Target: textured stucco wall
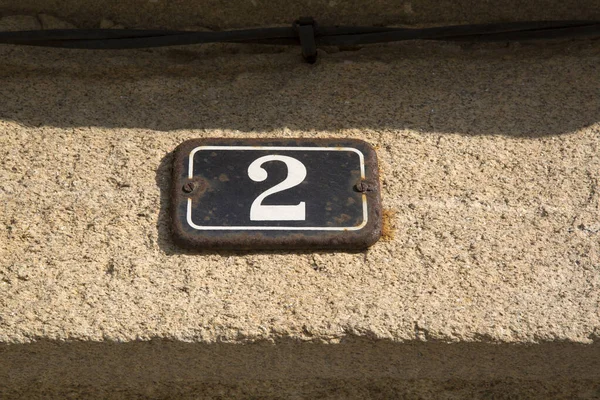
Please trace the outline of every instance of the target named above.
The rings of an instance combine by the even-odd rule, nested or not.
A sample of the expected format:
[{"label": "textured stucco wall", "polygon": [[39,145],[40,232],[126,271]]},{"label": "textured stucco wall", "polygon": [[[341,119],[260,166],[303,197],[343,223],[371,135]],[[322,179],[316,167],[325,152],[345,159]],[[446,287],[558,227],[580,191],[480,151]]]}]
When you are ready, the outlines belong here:
[{"label": "textured stucco wall", "polygon": [[[354,51],[324,50],[315,66],[302,63],[297,48],[214,46],[123,52],[100,52],[0,47],[0,397],[219,398],[261,396],[268,398],[515,398],[597,398],[600,394],[600,190],[600,85],[598,41],[524,45],[469,45],[418,43],[369,47]],[[337,252],[187,253],[172,245],[166,226],[171,151],[185,139],[201,137],[251,137],[351,137],[364,139],[376,147],[380,161],[387,236],[366,252]],[[0,19],[0,29],[22,29],[66,25],[66,21],[38,14]]]}]

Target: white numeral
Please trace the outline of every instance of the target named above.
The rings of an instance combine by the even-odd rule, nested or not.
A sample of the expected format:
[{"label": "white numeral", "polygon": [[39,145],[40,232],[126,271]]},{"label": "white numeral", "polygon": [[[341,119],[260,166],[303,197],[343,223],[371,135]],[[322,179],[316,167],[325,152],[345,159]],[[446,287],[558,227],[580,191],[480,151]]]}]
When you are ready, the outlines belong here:
[{"label": "white numeral", "polygon": [[291,157],[279,155],[267,155],[259,158],[252,162],[248,168],[248,175],[254,182],[261,182],[267,179],[268,173],[262,166],[265,163],[271,161],[280,161],[286,164],[288,174],[285,180],[269,189],[264,192],[255,199],[251,206],[250,213],[250,220],[255,221],[302,221],[306,219],[305,210],[305,202],[301,202],[296,205],[263,205],[262,202],[268,196],[289,189],[298,185],[303,182],[307,174],[306,167],[298,160]]}]

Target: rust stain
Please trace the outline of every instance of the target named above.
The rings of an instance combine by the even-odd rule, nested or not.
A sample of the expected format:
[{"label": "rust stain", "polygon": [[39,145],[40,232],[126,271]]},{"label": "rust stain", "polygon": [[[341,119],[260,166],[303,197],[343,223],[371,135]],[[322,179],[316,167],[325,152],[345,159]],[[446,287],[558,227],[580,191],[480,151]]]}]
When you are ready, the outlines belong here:
[{"label": "rust stain", "polygon": [[225,182],[229,181],[229,179],[227,175],[223,173],[221,174],[220,174],[218,179],[220,180],[218,181]]},{"label": "rust stain", "polygon": [[396,210],[388,209],[383,209],[382,216],[382,241],[393,241],[395,237],[396,229],[396,217],[398,213]]},{"label": "rust stain", "polygon": [[340,216],[336,217],[334,217],[334,221],[339,225],[343,224],[351,219],[351,216],[347,214],[341,214]]}]

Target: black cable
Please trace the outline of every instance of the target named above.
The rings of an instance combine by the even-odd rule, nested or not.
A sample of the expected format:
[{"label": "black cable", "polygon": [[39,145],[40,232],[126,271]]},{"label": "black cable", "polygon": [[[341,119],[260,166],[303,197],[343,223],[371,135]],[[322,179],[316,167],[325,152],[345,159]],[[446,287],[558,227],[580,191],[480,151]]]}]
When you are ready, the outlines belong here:
[{"label": "black cable", "polygon": [[592,37],[600,37],[600,21],[545,21],[463,25],[416,29],[375,27],[320,27],[310,18],[302,18],[294,23],[293,27],[273,28],[265,28],[215,32],[199,32],[164,30],[150,30],[76,29],[9,32],[0,32],[0,44],[4,44],[83,49],[128,49],[211,43],[244,43],[290,45],[302,45],[305,58],[313,63],[316,58],[316,45],[350,46],[410,40],[471,41],[476,42],[507,41],[519,41],[549,39],[566,39]]}]

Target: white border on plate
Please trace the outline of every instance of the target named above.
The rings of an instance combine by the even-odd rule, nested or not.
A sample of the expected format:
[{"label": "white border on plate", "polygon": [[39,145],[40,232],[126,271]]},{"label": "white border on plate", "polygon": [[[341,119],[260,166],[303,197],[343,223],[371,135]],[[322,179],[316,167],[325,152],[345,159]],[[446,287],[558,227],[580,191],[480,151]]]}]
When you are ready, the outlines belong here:
[{"label": "white border on plate", "polygon": [[[354,231],[362,229],[368,223],[367,195],[363,193],[362,197],[363,211],[363,221],[359,226],[345,227],[305,227],[267,226],[203,226],[195,224],[192,220],[192,201],[191,197],[188,198],[187,205],[186,222],[193,228],[197,230],[267,230],[271,231],[282,230],[305,231]],[[188,175],[189,180],[193,178],[193,162],[195,154],[200,151],[221,150],[255,150],[296,151],[349,151],[358,154],[360,161],[361,180],[365,180],[365,172],[364,155],[360,150],[349,147],[296,147],[274,146],[200,146],[193,149],[189,154]]]}]

